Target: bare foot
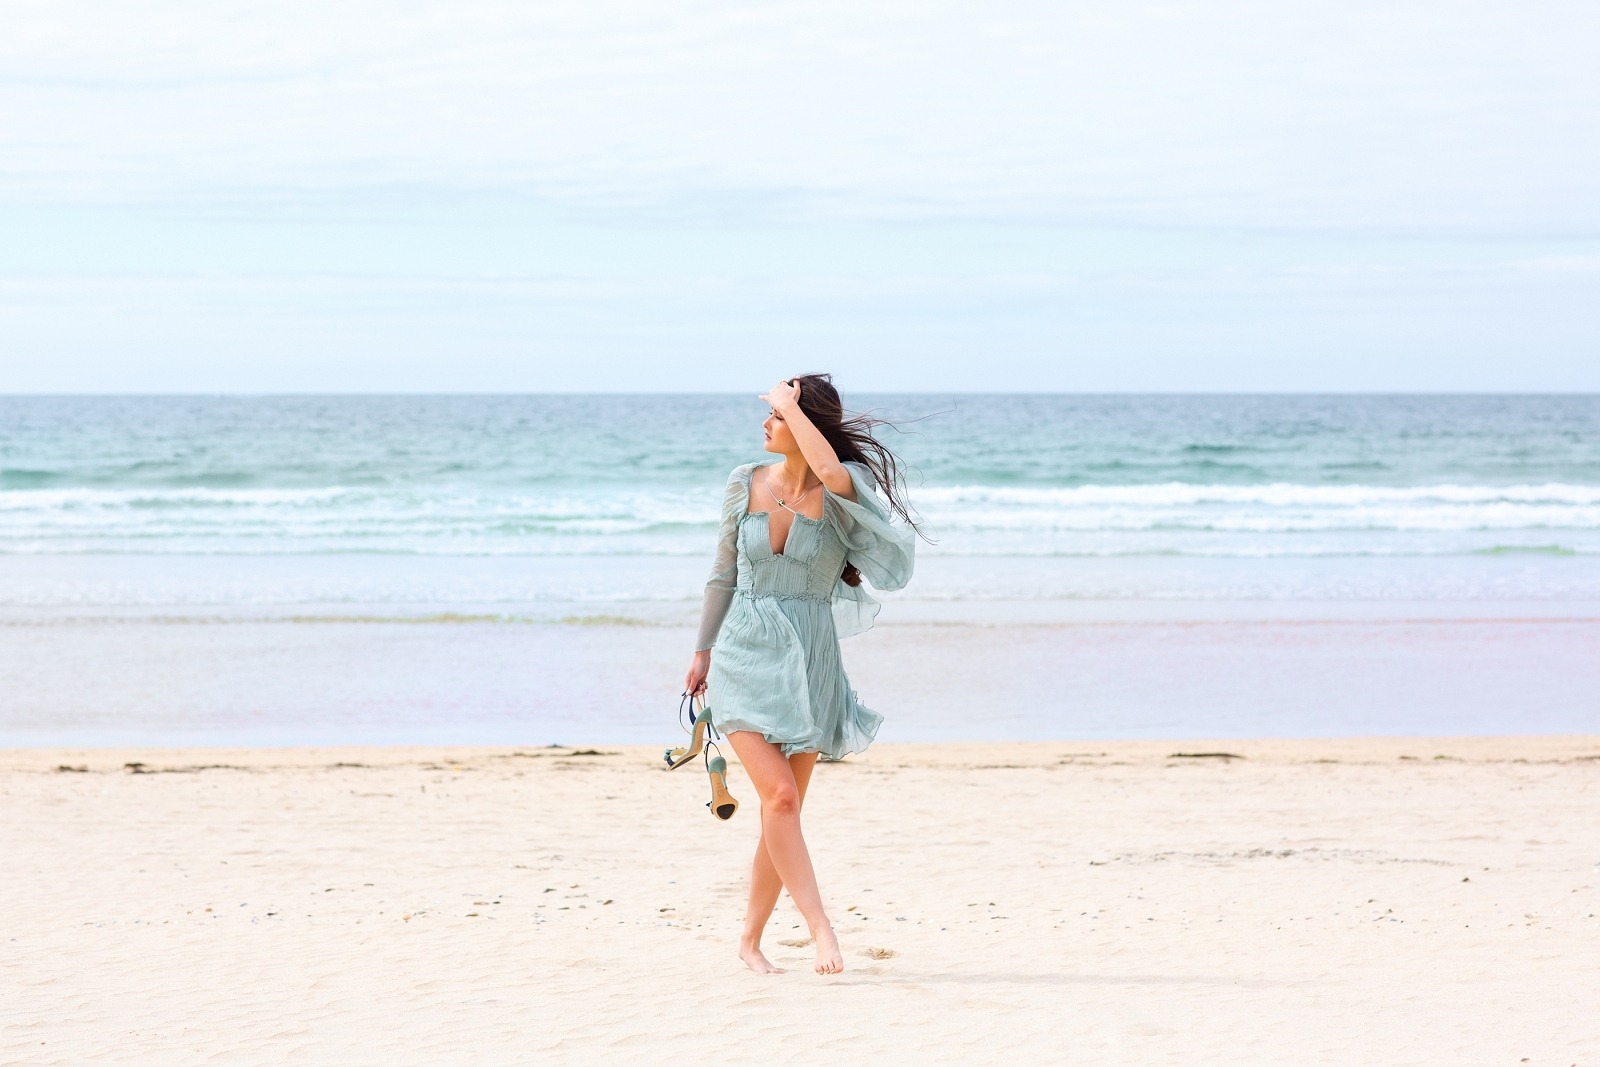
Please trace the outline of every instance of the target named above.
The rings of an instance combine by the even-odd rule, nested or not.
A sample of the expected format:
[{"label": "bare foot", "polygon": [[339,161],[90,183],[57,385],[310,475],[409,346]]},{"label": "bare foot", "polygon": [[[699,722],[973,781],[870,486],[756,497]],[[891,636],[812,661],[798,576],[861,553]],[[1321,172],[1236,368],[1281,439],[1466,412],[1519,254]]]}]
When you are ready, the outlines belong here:
[{"label": "bare foot", "polygon": [[752,944],[740,943],[739,958],[744,961],[751,970],[758,974],[778,974],[785,973],[782,968],[778,968],[768,960],[760,950],[758,944]]},{"label": "bare foot", "polygon": [[817,947],[815,971],[820,974],[835,974],[843,972],[844,966],[837,940],[831,926],[824,926],[813,933]]}]

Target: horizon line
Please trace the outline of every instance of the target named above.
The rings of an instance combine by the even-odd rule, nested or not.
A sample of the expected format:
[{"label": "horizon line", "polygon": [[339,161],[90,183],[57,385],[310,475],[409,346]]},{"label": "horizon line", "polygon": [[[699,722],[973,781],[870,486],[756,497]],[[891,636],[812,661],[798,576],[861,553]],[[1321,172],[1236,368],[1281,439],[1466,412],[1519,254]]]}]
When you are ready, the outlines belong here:
[{"label": "horizon line", "polygon": [[[326,390],[322,391],[270,390],[125,391],[117,392],[63,391],[15,392],[0,389],[0,399],[253,398],[365,397],[449,397],[472,398],[545,396],[558,397],[632,397],[655,396],[694,397],[736,397],[748,394],[732,390],[669,390],[633,391],[607,390],[515,390],[493,391],[383,390]],[[1407,390],[1337,389],[1313,390],[1034,390],[990,389],[904,390],[852,389],[851,394],[907,396],[1072,396],[1141,397],[1164,396],[1225,397],[1299,397],[1322,396],[1377,397],[1462,397],[1483,396],[1568,397],[1600,397],[1600,390],[1501,390],[1479,389]]]}]

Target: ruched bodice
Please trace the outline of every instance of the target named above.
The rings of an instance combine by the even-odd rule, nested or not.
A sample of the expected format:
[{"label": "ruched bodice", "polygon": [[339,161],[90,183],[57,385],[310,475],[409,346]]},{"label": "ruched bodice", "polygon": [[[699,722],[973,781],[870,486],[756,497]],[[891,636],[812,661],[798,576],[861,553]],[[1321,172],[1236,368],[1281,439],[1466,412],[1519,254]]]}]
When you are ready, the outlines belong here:
[{"label": "ruched bodice", "polygon": [[795,515],[781,554],[772,553],[769,526],[771,516],[767,511],[744,514],[740,523],[737,588],[749,594],[789,597],[807,597],[831,603],[837,578],[844,566],[845,551],[842,541],[829,535],[826,520]]},{"label": "ruched bodice", "polygon": [[819,751],[835,758],[866,748],[882,719],[859,702],[843,671],[837,640],[870,628],[879,606],[862,587],[847,586],[840,577],[846,563],[856,566],[877,589],[902,588],[912,574],[914,535],[907,527],[893,523],[866,466],[846,462],[856,493],[853,501],[824,489],[823,514],[818,520],[795,515],[781,552],[772,551],[768,512],[748,512],[750,480],[758,464],[741,465],[728,479],[716,560],[707,586],[698,649],[715,647],[707,683],[707,704],[719,730],[755,730],[787,752]]}]

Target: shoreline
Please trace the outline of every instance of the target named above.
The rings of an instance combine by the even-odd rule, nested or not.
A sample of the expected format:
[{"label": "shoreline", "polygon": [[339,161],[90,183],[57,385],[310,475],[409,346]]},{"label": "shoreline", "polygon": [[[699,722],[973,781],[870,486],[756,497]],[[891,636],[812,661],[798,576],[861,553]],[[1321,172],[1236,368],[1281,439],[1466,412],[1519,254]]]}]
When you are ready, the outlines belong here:
[{"label": "shoreline", "polygon": [[[389,611],[480,609],[541,612],[567,603],[605,612],[607,605],[638,605],[648,612],[697,611],[713,547],[709,537],[693,554],[464,555],[296,553],[0,553],[0,607],[9,612],[68,610],[259,609],[269,611],[368,604]],[[916,575],[907,589],[881,595],[884,604],[955,604],[1003,601],[1116,605],[1131,602],[1448,602],[1467,603],[1600,601],[1600,554],[1523,551],[1449,554],[1109,555],[960,554],[929,551],[918,556]]]}]

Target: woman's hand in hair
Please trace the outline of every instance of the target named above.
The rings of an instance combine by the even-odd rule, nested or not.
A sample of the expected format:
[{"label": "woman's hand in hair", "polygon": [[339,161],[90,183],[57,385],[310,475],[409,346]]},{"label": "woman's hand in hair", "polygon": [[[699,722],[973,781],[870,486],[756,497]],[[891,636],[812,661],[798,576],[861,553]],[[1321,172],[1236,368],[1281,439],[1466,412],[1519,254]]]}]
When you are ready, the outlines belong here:
[{"label": "woman's hand in hair", "polygon": [[841,463],[833,446],[800,404],[800,386],[798,379],[788,382],[780,382],[760,398],[767,401],[786,424],[807,465],[829,491],[853,501],[855,494],[851,476]]},{"label": "woman's hand in hair", "polygon": [[779,382],[772,387],[767,394],[760,395],[760,399],[766,401],[773,410],[785,416],[790,412],[798,408],[800,389],[798,382],[792,380]]}]

